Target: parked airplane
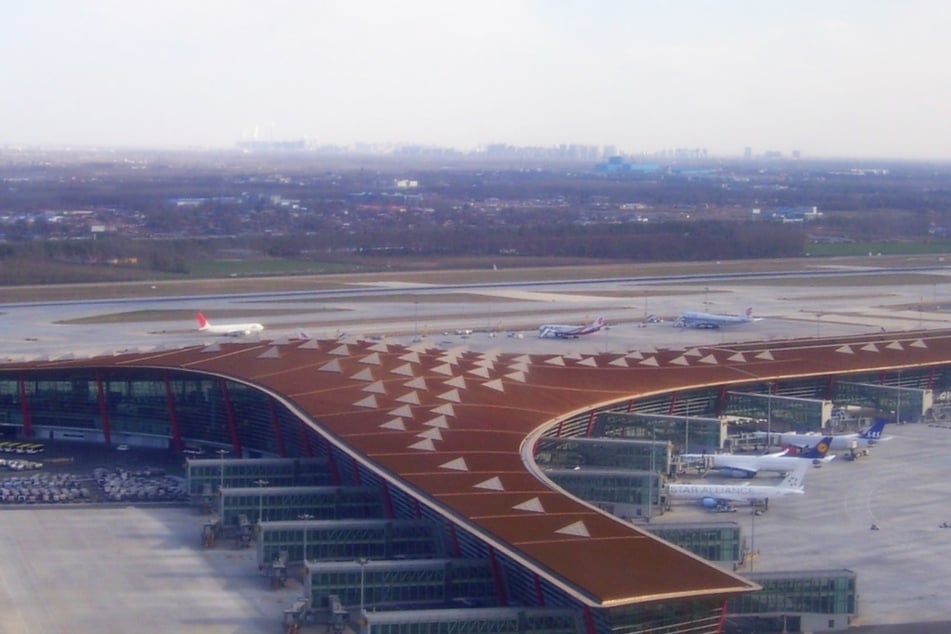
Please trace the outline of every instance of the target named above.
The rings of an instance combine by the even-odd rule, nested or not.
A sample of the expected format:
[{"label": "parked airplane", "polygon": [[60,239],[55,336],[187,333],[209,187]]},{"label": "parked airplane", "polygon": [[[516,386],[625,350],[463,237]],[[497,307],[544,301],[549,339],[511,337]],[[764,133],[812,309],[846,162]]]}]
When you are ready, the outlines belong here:
[{"label": "parked airplane", "polygon": [[721,327],[748,323],[759,320],[752,317],[752,307],[747,307],[743,315],[730,315],[688,311],[682,313],[674,323],[674,325],[679,327],[700,328],[716,329]]},{"label": "parked airplane", "polygon": [[803,460],[795,462],[795,467],[779,485],[759,485],[741,484],[737,485],[704,483],[700,484],[688,484],[672,483],[668,485],[668,492],[673,500],[698,500],[705,508],[723,508],[737,502],[768,506],[768,499],[790,495],[800,495],[804,493],[803,479],[810,463]]},{"label": "parked airplane", "polygon": [[774,472],[786,474],[795,468],[796,464],[802,461],[831,460],[835,457],[826,455],[833,437],[825,437],[813,446],[791,455],[786,451],[763,455],[723,454],[692,454],[681,456],[689,461],[693,460],[709,469],[719,471],[721,474],[739,478],[749,478],[754,477],[761,472]]},{"label": "parked airplane", "polygon": [[[833,450],[847,450],[853,448],[866,449],[877,442],[890,440],[891,436],[883,437],[884,428],[887,421],[881,418],[874,420],[866,430],[857,433],[834,435],[829,443],[829,448]],[[790,445],[796,447],[802,447],[814,442],[819,436],[815,434],[800,434],[792,432],[778,434],[771,434],[771,440],[782,445]],[[765,432],[756,432],[761,434],[765,436]]]},{"label": "parked airplane", "polygon": [[248,335],[262,331],[264,328],[262,324],[258,323],[211,324],[200,311],[196,315],[198,323],[199,331],[215,334],[230,336],[235,336]]},{"label": "parked airplane", "polygon": [[603,317],[599,315],[592,323],[585,325],[570,325],[548,324],[541,325],[538,330],[538,337],[543,338],[574,338],[601,330],[605,325],[605,321]]}]

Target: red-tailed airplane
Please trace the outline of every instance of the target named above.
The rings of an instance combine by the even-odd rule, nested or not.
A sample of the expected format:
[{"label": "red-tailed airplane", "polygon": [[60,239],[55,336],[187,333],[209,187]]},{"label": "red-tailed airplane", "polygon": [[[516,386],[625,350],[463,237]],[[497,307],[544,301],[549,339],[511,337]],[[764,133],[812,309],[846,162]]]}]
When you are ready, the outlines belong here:
[{"label": "red-tailed airplane", "polygon": [[264,328],[262,324],[258,323],[211,324],[200,311],[196,315],[198,323],[198,331],[229,336],[234,336],[249,335],[253,333],[261,332]]},{"label": "red-tailed airplane", "polygon": [[540,326],[538,330],[538,337],[543,338],[574,338],[601,330],[605,325],[604,317],[600,316],[588,325],[573,325],[545,324]]}]

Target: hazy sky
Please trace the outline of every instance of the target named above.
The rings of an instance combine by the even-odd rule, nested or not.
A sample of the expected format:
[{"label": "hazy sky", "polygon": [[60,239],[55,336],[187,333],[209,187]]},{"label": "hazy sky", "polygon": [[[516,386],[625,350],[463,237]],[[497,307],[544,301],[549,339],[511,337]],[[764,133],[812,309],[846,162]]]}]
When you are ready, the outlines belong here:
[{"label": "hazy sky", "polygon": [[1,0],[0,15],[0,145],[230,146],[255,132],[264,140],[305,138],[331,144],[412,142],[469,149],[490,143],[548,146],[561,143],[612,144],[630,154],[676,147],[702,147],[717,155],[739,155],[747,145],[756,152],[801,150],[803,156],[847,156],[951,159],[951,1],[801,0],[536,0]]}]

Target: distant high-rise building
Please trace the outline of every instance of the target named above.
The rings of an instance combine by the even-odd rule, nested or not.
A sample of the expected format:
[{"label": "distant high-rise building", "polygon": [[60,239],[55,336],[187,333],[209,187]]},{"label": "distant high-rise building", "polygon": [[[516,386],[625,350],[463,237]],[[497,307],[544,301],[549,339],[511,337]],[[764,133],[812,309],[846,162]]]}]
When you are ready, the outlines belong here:
[{"label": "distant high-rise building", "polygon": [[751,160],[752,158],[752,148],[748,146],[744,148],[744,159],[747,160]]}]

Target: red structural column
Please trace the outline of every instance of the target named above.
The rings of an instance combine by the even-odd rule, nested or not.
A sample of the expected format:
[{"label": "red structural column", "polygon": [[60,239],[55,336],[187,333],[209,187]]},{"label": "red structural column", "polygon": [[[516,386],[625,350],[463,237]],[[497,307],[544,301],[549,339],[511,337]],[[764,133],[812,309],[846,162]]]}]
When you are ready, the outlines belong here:
[{"label": "red structural column", "polygon": [[668,408],[668,415],[674,415],[675,409],[678,399],[678,392],[673,392],[670,398],[670,402]]},{"label": "red structural column", "polygon": [[595,420],[595,416],[596,412],[592,410],[589,415],[589,419],[586,428],[585,433],[585,437],[589,437],[591,436]]},{"label": "red structural column", "polygon": [[231,437],[234,454],[235,457],[241,457],[242,453],[242,448],[236,425],[233,408],[226,382],[224,379],[219,379],[219,383],[224,402],[227,422]]},{"label": "red structural column", "polygon": [[381,484],[384,509],[384,516],[388,519],[394,518],[394,512],[391,493],[389,485],[385,480],[381,480]]},{"label": "red structural column", "polygon": [[173,392],[171,388],[169,374],[166,370],[163,377],[166,395],[168,413],[172,435],[173,445],[176,451],[180,452],[184,449],[179,422],[175,405],[175,401]]},{"label": "red structural column", "polygon": [[536,597],[536,601],[538,606],[544,606],[545,602],[544,595],[541,588],[540,578],[539,578],[538,574],[534,573],[532,575]]},{"label": "red structural column", "polygon": [[268,396],[268,401],[273,433],[277,447],[279,456],[286,457],[286,452],[276,408],[275,400]]},{"label": "red structural column", "polygon": [[591,634],[596,634],[597,630],[596,629],[595,623],[592,612],[590,606],[585,605],[583,609],[586,633]]},{"label": "red structural column", "polygon": [[32,429],[31,413],[25,385],[25,380],[22,375],[18,377],[18,388],[21,410],[21,414],[23,425],[24,437],[29,438],[33,437]]},{"label": "red structural column", "polygon": [[300,420],[300,427],[304,452],[306,457],[313,457],[314,453],[311,444],[311,440],[308,426],[306,424],[303,420]]},{"label": "red structural column", "polygon": [[[341,480],[338,463],[332,447],[328,447],[327,454],[329,467],[333,484],[338,486],[341,484]],[[308,442],[307,451],[307,456],[311,455]]]},{"label": "red structural column", "polygon": [[717,400],[716,407],[716,416],[718,417],[722,414],[724,402],[726,398],[726,387],[724,386],[719,389],[719,396]]},{"label": "red structural column", "polygon": [[832,396],[833,396],[836,384],[836,380],[834,375],[830,375],[828,379],[825,396],[827,400],[832,400]]},{"label": "red structural column", "polygon": [[100,417],[104,441],[106,445],[111,444],[111,432],[110,428],[104,387],[101,372],[97,370],[96,375],[97,394]]},{"label": "red structural column", "polygon": [[717,634],[719,634],[722,632],[725,620],[727,613],[727,606],[728,600],[724,599],[720,612],[720,616],[716,630]]},{"label": "red structural column", "polygon": [[508,605],[507,599],[502,578],[500,565],[497,558],[495,549],[489,546],[489,557],[490,565],[495,583],[497,598],[498,603],[500,607],[504,607]]},{"label": "red structural column", "polygon": [[450,535],[450,547],[452,556],[457,558],[461,556],[461,552],[458,541],[455,524],[449,523],[448,527]]}]

